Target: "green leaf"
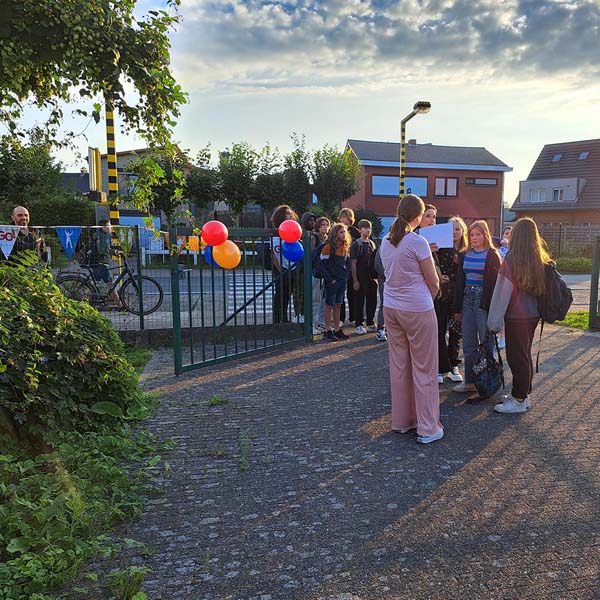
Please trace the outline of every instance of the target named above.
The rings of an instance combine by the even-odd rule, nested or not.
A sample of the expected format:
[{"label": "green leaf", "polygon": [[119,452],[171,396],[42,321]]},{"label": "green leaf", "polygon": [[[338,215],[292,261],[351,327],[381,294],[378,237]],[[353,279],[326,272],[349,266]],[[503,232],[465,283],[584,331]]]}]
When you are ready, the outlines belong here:
[{"label": "green leaf", "polygon": [[121,408],[113,402],[107,401],[101,401],[96,403],[91,407],[91,411],[97,414],[106,415],[106,414],[117,418],[122,418],[123,414]]},{"label": "green leaf", "polygon": [[10,553],[23,553],[27,551],[30,547],[30,542],[26,539],[21,537],[19,538],[12,538],[7,547],[7,551]]}]

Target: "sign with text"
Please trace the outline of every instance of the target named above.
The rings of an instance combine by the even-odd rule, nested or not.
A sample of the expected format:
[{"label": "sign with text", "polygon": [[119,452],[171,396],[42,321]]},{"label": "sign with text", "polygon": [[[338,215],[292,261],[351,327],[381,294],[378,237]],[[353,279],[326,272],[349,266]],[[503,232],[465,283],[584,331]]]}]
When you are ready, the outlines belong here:
[{"label": "sign with text", "polygon": [[7,259],[11,254],[18,235],[21,227],[15,226],[0,225],[0,249],[4,255]]}]

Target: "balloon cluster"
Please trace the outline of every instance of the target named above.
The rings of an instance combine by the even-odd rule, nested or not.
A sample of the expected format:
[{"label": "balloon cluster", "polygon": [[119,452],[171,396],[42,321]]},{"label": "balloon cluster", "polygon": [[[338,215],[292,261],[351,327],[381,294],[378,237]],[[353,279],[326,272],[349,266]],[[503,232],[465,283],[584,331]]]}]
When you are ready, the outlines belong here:
[{"label": "balloon cluster", "polygon": [[281,247],[282,254],[290,263],[299,262],[304,257],[304,250],[300,240],[302,233],[301,227],[296,221],[290,220],[286,220],[281,223],[278,229],[279,236],[283,241]]},{"label": "balloon cluster", "polygon": [[240,250],[236,244],[228,239],[228,229],[222,222],[212,220],[203,225],[201,235],[202,239],[206,244],[204,251],[204,256],[209,265],[226,269],[233,269],[238,266],[241,260],[241,254]]}]

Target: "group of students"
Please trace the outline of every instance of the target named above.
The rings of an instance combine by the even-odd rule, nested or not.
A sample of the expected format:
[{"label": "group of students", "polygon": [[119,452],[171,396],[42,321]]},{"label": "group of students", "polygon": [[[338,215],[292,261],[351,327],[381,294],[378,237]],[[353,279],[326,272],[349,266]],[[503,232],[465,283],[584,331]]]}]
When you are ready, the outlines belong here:
[{"label": "group of students", "polygon": [[[458,384],[453,391],[473,394],[469,400],[478,400],[473,368],[478,348],[482,346],[493,352],[493,334],[504,330],[506,357],[513,376],[512,394],[493,408],[499,413],[522,413],[529,409],[534,366],[531,351],[535,329],[539,321],[538,300],[545,292],[545,268],[553,262],[533,220],[525,217],[505,229],[501,239],[493,240],[486,220],[476,220],[468,226],[458,215],[449,219],[453,226],[453,248],[440,248],[427,242],[419,230],[436,224],[436,207],[425,204],[419,196],[408,194],[399,202],[396,219],[378,249],[370,238],[373,225],[367,220],[360,220],[354,228],[354,211],[345,207],[339,214],[339,223],[331,224],[327,217],[313,218],[314,226],[303,218],[303,227],[313,230],[311,243],[317,266],[313,271],[313,322],[323,333],[324,339],[332,342],[349,338],[343,329],[345,293],[358,335],[366,334],[368,328],[377,332],[378,339],[388,340],[392,410],[392,429],[400,434],[416,430],[418,443],[430,443],[443,438],[444,430],[440,421],[439,386],[446,378]],[[459,368],[461,338],[464,361],[464,380]],[[376,324],[374,323],[378,291],[380,300]],[[297,218],[288,206],[286,218]]]}]

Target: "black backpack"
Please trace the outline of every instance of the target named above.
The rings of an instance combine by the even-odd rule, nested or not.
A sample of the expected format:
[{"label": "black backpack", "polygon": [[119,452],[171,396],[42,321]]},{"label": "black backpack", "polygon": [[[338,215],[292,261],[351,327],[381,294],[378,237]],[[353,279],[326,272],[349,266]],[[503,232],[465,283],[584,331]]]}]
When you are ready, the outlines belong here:
[{"label": "black backpack", "polygon": [[320,256],[323,248],[327,242],[322,242],[317,245],[313,251],[312,258],[312,273],[314,278],[320,279],[324,278],[324,274],[328,269],[328,259],[321,259]]},{"label": "black backpack", "polygon": [[564,320],[573,301],[573,296],[572,291],[568,286],[556,268],[554,263],[545,266],[545,284],[546,290],[545,295],[538,299],[538,309],[543,322],[551,323]]}]

